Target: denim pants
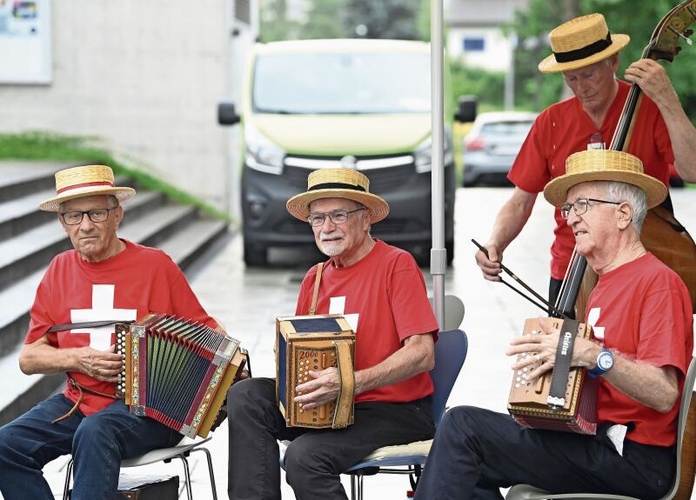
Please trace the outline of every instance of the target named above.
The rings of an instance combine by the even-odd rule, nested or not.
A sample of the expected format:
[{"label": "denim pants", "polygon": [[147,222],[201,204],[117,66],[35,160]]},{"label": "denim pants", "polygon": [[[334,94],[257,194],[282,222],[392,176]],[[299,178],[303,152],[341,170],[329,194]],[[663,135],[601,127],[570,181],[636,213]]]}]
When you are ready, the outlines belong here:
[{"label": "denim pants", "polygon": [[355,404],[354,424],[342,430],[287,428],[275,400],[275,380],[266,378],[252,378],[235,383],[228,392],[229,458],[228,487],[229,498],[233,500],[281,500],[278,440],[292,440],[286,451],[285,460],[286,479],[293,489],[297,500],[336,500],[348,499],[340,481],[340,474],[379,447],[433,438],[434,427],[429,398],[409,403],[390,403],[368,402]]},{"label": "denim pants", "polygon": [[45,400],[20,417],[0,428],[0,491],[6,500],[53,500],[54,496],[41,471],[45,464],[65,454],[72,454],[74,462],[74,485],[71,500],[91,500],[112,499],[117,488],[121,460],[143,454],[155,448],[174,446],[181,440],[182,435],[152,419],[131,415],[123,400],[118,400],[96,414],[86,417],[79,411],[61,422],[50,424],[54,419],[67,413],[74,404],[60,393]]},{"label": "denim pants", "polygon": [[644,445],[625,439],[622,457],[606,435],[606,427],[599,428],[596,437],[576,433],[527,429],[520,426],[508,415],[468,406],[459,406],[448,411],[441,421],[416,491],[416,500],[458,500],[468,499],[502,500],[499,488],[524,483],[555,493],[583,492],[588,493],[612,493],[644,499],[661,498],[669,488],[675,473],[675,448]]}]

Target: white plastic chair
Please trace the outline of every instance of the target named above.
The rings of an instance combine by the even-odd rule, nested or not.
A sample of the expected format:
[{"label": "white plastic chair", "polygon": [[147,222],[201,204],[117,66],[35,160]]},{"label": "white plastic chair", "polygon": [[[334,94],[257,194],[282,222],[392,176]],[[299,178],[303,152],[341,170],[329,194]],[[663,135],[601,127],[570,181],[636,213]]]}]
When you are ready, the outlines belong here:
[{"label": "white plastic chair", "polygon": [[[687,373],[683,388],[678,423],[678,431],[676,447],[677,468],[675,477],[671,490],[660,500],[689,500],[693,488],[696,463],[696,442],[696,400],[693,394],[694,383],[696,378],[696,358],[692,358]],[[590,500],[604,499],[609,500],[640,500],[633,497],[607,494],[577,493],[553,494],[526,484],[519,484],[511,487],[506,496],[506,500],[552,500],[557,499]]]},{"label": "white plastic chair", "polygon": [[[193,441],[188,438],[184,438],[179,444],[173,447],[158,449],[153,450],[141,456],[122,461],[121,466],[123,468],[143,466],[162,461],[168,464],[173,459],[181,459],[184,471],[184,481],[188,499],[193,500],[190,473],[188,458],[192,452],[201,451],[206,454],[211,490],[213,499],[217,500],[216,488],[211,455],[209,450],[202,445],[210,440],[210,437],[204,439],[200,439]],[[67,466],[66,476],[63,495],[63,500],[68,500],[70,497],[70,489],[72,474],[73,462],[72,457]]]}]

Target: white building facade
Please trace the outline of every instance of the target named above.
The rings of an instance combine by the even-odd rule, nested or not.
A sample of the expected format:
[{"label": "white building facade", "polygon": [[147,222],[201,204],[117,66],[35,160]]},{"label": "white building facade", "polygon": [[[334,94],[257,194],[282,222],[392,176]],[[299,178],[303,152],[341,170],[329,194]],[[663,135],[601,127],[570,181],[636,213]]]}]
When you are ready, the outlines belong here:
[{"label": "white building facade", "polygon": [[446,44],[448,52],[451,56],[462,57],[467,64],[493,71],[507,71],[511,64],[516,38],[514,34],[504,34],[502,26],[513,21],[515,10],[525,10],[529,0],[487,0],[483,2],[475,0],[448,0],[445,16],[445,21],[447,28],[447,37]]},{"label": "white building facade", "polygon": [[[48,21],[50,30],[37,31],[47,49],[38,52],[50,66],[36,82],[4,80],[0,69],[0,131],[14,133],[38,130],[64,134],[96,137],[126,164],[142,170],[200,198],[219,209],[231,211],[230,186],[234,183],[229,161],[233,132],[218,125],[216,115],[218,101],[233,99],[239,92],[245,52],[258,33],[256,0],[202,0],[187,2],[121,0],[114,2],[87,0],[41,0],[34,3],[40,20]],[[1,43],[18,43],[7,30],[3,39],[0,23],[0,68],[11,64],[8,52],[3,53]],[[28,20],[33,14],[29,11],[25,14]]]}]

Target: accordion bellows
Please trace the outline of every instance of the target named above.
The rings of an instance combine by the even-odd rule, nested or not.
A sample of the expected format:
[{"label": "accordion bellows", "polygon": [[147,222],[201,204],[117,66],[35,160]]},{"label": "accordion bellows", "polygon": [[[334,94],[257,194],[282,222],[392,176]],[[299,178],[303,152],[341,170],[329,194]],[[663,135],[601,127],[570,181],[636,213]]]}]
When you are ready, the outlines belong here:
[{"label": "accordion bellows", "polygon": [[[311,315],[306,316],[280,317],[276,319],[276,400],[288,427],[327,428],[344,428],[353,423],[354,399],[355,386],[354,379],[354,361],[355,335],[345,318],[340,315]],[[309,379],[309,370],[321,370],[329,367],[337,367],[341,380],[341,387],[337,400],[314,409],[306,410],[294,401],[296,387]]]},{"label": "accordion bellows", "polygon": [[248,360],[246,352],[240,348],[238,340],[205,326],[160,314],[150,314],[134,323],[116,325],[117,343],[125,356],[124,374],[121,385],[117,386],[117,394],[122,393],[131,413],[152,418],[188,437],[206,437],[215,424],[228,389],[239,377]]},{"label": "accordion bellows", "polygon": [[[572,432],[584,434],[595,434],[597,419],[597,394],[598,380],[587,376],[585,369],[576,367],[569,370],[566,380],[565,394],[560,405],[550,403],[558,398],[550,397],[553,372],[548,372],[532,382],[526,381],[526,370],[519,370],[514,373],[508,402],[508,411],[519,424],[525,427]],[[538,319],[534,318],[526,320],[523,334],[544,334],[539,325]],[[571,325],[577,325],[573,332],[576,336],[590,339],[591,327],[582,323],[572,322]],[[560,327],[564,326],[563,319],[554,319],[556,326]],[[525,353],[518,355],[518,359],[524,358]]]}]

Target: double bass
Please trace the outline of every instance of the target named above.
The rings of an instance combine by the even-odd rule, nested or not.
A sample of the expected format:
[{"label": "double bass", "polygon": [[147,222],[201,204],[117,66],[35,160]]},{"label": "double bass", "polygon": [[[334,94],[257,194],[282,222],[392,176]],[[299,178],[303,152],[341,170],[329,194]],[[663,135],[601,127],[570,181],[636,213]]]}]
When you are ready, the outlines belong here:
[{"label": "double bass", "polygon": [[[687,286],[692,302],[692,306],[696,311],[696,245],[686,229],[674,216],[669,194],[667,199],[660,205],[648,211],[641,233],[641,240],[645,248],[657,257],[680,276]],[[665,15],[653,31],[651,38],[641,57],[672,62],[681,50],[680,41],[689,39],[693,32],[690,27],[696,20],[696,0],[687,0],[676,6]],[[565,314],[572,315],[574,311],[577,317],[583,317],[588,296],[596,284],[597,278],[593,271],[587,268],[585,258],[574,253],[561,289],[555,308]],[[634,83],[631,88],[609,148],[610,149],[626,151],[628,147],[643,95],[642,91],[638,85]]]}]

